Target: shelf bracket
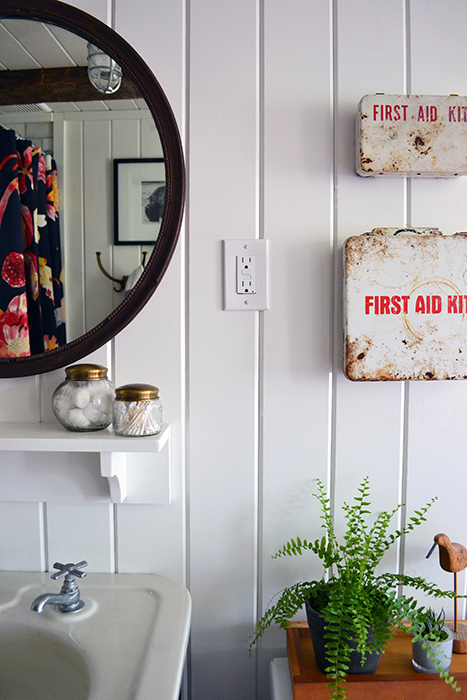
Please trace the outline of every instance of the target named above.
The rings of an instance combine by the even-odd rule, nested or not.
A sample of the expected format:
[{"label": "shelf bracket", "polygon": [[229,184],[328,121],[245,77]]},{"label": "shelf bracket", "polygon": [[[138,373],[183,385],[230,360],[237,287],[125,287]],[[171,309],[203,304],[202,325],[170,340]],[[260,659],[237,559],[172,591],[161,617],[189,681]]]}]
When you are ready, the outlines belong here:
[{"label": "shelf bracket", "polygon": [[127,456],[125,452],[100,452],[100,468],[102,476],[108,479],[111,499],[112,503],[123,503],[127,495]]},{"label": "shelf bracket", "polygon": [[[78,503],[91,499],[109,503],[165,505],[171,503],[171,472],[170,425],[164,424],[160,433],[154,436],[136,437],[121,437],[107,430],[77,434],[64,429],[57,423],[12,423],[2,422],[0,426],[0,458],[2,452],[18,453],[12,455],[14,470],[10,466],[10,460],[0,460],[0,503],[9,501],[46,502],[69,502]],[[48,459],[46,453],[66,454],[76,468],[63,470],[62,459]],[[39,462],[44,468],[32,470],[30,465]]]}]

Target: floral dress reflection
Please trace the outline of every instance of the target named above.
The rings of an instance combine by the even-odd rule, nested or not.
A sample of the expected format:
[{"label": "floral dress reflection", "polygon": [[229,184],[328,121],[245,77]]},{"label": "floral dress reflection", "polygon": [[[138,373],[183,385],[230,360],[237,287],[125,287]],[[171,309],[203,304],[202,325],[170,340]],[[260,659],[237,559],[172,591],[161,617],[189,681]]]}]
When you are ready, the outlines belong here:
[{"label": "floral dress reflection", "polygon": [[0,262],[1,270],[0,293],[0,357],[17,357],[40,353],[57,348],[66,343],[63,283],[61,256],[56,167],[51,157],[45,156],[29,141],[16,138],[13,131],[0,128]]},{"label": "floral dress reflection", "polygon": [[18,165],[15,136],[14,132],[4,129],[0,131],[0,267],[0,358],[30,356],[29,326],[27,303],[22,227],[18,179]]}]

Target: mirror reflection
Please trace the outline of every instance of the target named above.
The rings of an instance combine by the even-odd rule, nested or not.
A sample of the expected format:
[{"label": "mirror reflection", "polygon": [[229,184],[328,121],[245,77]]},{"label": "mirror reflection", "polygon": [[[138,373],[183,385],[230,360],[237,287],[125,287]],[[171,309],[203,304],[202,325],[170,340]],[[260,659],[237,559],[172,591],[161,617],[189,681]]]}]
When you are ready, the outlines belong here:
[{"label": "mirror reflection", "polygon": [[[44,321],[30,341],[31,354],[40,353],[64,342],[63,328],[68,343],[86,334],[112,313],[137,280],[157,238],[165,195],[165,171],[161,142],[149,108],[137,89],[124,73],[119,90],[111,94],[101,94],[90,84],[87,74],[88,41],[58,26],[22,19],[2,19],[0,25],[0,161],[6,162],[1,137],[8,143],[14,135],[19,171],[19,194],[28,194],[34,201],[28,204],[27,199],[19,199],[20,215],[19,228],[10,250],[0,250],[3,289],[0,285],[0,310],[3,314],[0,318],[0,357],[13,357],[25,350],[24,329],[18,319],[28,304],[28,319],[32,318],[34,302],[43,300],[38,313],[44,313]],[[45,210],[39,209],[29,187],[36,176],[51,187],[45,198]],[[29,291],[22,297],[17,255],[24,253],[24,282]],[[45,318],[50,299],[57,332],[54,337]],[[115,174],[122,163],[117,198]],[[40,150],[43,160],[33,165],[33,156]],[[5,204],[5,186],[1,184],[0,201]],[[53,259],[59,248],[60,263]],[[59,243],[56,237],[55,224],[59,227]]]}]

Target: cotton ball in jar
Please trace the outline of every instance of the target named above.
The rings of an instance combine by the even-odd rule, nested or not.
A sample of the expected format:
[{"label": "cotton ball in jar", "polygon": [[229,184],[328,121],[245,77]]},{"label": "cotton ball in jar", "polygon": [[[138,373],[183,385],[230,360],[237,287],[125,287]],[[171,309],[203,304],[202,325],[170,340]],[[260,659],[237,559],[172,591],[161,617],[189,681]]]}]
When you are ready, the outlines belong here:
[{"label": "cotton ball in jar", "polygon": [[68,416],[69,421],[71,425],[75,428],[83,429],[88,428],[91,424],[90,420],[86,416],[83,411],[79,408],[74,408],[69,411]]},{"label": "cotton ball in jar", "polygon": [[92,422],[93,422],[100,418],[102,414],[101,410],[91,400],[82,410],[84,415]]},{"label": "cotton ball in jar", "polygon": [[84,431],[103,430],[111,424],[111,407],[114,395],[114,386],[107,378],[107,369],[99,365],[85,363],[66,368],[66,380],[56,388],[52,397],[52,407],[56,418],[66,429],[74,431]]},{"label": "cotton ball in jar", "polygon": [[110,420],[108,415],[101,411],[99,407],[94,405],[92,401],[83,409],[82,408],[83,413],[90,422],[90,426],[91,425],[95,427],[106,428],[110,424]]},{"label": "cotton ball in jar", "polygon": [[55,400],[55,408],[61,413],[67,413],[71,408],[75,406],[71,393],[72,392],[64,392],[63,394],[58,394]]},{"label": "cotton ball in jar", "polygon": [[73,401],[75,406],[82,409],[88,405],[90,401],[90,393],[88,389],[84,387],[78,387],[73,393]]},{"label": "cotton ball in jar", "polygon": [[109,391],[108,387],[104,386],[99,381],[94,384],[91,384],[89,388],[91,402],[96,409],[111,416],[111,412],[113,401],[115,394],[114,390]]}]

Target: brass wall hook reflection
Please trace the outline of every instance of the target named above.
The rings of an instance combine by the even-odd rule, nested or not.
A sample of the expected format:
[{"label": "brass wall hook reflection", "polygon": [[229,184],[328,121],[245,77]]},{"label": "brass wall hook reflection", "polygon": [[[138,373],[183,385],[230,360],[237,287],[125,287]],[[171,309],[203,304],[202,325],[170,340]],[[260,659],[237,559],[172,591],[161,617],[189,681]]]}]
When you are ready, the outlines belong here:
[{"label": "brass wall hook reflection", "polygon": [[[102,253],[98,250],[96,253],[97,262],[100,269],[105,276],[112,281],[118,283],[119,287],[115,287],[113,288],[115,292],[120,292],[124,291],[126,283],[130,275],[126,275],[119,279],[112,276],[106,271],[102,263],[101,258]],[[142,266],[145,267],[146,261],[147,251],[142,251]]]}]

